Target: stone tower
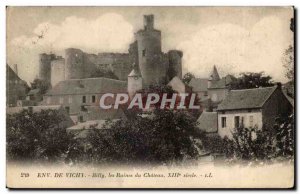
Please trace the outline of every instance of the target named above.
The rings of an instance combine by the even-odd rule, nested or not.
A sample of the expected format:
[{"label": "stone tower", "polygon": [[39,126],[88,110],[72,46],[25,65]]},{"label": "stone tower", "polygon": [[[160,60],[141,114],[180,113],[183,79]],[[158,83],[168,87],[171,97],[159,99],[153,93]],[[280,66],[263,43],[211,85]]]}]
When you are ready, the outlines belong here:
[{"label": "stone tower", "polygon": [[69,48],[65,50],[65,78],[66,80],[71,79],[81,79],[85,77],[85,73],[86,69],[84,65],[84,53],[79,49],[71,48]]},{"label": "stone tower", "polygon": [[51,62],[57,57],[53,54],[49,54],[41,53],[43,54],[39,54],[39,73],[38,77],[39,79],[47,81],[49,84],[51,81]]},{"label": "stone tower", "polygon": [[135,38],[137,42],[138,54],[138,63],[139,67],[143,80],[143,85],[146,87],[152,84],[164,84],[166,81],[166,68],[162,62],[161,41],[161,31],[154,29],[154,15],[144,15],[144,29],[140,30],[135,34]]}]

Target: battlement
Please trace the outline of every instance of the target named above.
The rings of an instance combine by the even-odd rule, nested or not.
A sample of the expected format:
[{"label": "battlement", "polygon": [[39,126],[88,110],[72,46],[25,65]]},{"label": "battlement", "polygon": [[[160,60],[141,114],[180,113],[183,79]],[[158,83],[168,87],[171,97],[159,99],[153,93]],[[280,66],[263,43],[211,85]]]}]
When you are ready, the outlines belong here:
[{"label": "battlement", "polygon": [[152,14],[150,15],[144,15],[144,29],[147,30],[153,30],[154,28],[154,15]]}]

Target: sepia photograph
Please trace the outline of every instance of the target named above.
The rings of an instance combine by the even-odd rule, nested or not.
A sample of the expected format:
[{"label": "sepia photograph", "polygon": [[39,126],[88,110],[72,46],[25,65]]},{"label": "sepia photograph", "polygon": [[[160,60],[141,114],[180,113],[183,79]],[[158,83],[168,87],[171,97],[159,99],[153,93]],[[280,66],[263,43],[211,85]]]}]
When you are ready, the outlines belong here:
[{"label": "sepia photograph", "polygon": [[295,58],[295,8],[291,6],[255,6],[234,7],[168,6],[162,7],[132,6],[116,7],[94,6],[6,6],[6,186],[11,189],[30,188],[44,188],[174,189],[178,188],[193,189],[293,189],[295,185]]}]

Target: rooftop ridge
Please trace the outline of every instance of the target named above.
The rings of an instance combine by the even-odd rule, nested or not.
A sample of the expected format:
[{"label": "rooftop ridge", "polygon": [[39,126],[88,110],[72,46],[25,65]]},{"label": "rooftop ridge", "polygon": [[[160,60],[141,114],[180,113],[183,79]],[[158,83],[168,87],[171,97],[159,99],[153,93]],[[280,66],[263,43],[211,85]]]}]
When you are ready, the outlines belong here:
[{"label": "rooftop ridge", "polygon": [[240,89],[234,89],[230,90],[230,92],[233,91],[240,91],[251,90],[262,89],[266,89],[277,88],[277,85],[273,85],[275,86],[262,87],[254,88]]}]

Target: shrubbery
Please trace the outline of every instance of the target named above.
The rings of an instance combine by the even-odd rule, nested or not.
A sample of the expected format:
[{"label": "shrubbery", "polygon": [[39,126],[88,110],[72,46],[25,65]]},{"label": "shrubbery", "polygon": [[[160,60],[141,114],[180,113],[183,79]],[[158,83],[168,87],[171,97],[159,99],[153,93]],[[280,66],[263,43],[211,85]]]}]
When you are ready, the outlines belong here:
[{"label": "shrubbery", "polygon": [[19,160],[29,159],[30,160],[57,160],[63,157],[64,154],[66,154],[69,147],[72,144],[73,138],[70,134],[67,134],[65,129],[60,126],[61,121],[65,119],[63,114],[62,114],[57,110],[43,110],[37,113],[33,113],[27,110],[22,111],[22,112],[11,115],[7,115],[7,153],[8,159]]},{"label": "shrubbery", "polygon": [[[107,122],[105,129],[93,129],[87,138],[87,144],[83,145],[75,151],[86,149],[86,152],[84,161],[89,161],[93,163],[119,163],[123,164],[138,163],[164,164],[177,163],[187,159],[193,159],[197,158],[199,151],[201,145],[196,145],[195,140],[196,137],[201,138],[202,134],[200,134],[196,127],[196,121],[186,113],[181,111],[176,112],[168,110],[156,110],[148,116],[141,116],[137,115],[133,120],[121,120],[115,123]],[[80,154],[76,157],[72,157],[73,160],[78,161],[81,156]],[[74,156],[77,154],[69,153]]]}]

